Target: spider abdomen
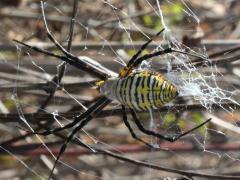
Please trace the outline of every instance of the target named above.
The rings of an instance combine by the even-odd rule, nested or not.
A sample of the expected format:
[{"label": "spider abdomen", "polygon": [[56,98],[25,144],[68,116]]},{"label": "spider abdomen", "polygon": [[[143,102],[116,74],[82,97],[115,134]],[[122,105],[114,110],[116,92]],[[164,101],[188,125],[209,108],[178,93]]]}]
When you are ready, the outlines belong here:
[{"label": "spider abdomen", "polygon": [[122,104],[131,108],[137,110],[155,109],[169,102],[174,99],[178,95],[177,90],[175,86],[167,80],[160,73],[156,73],[145,71],[140,72],[136,72],[131,74],[126,77],[122,78],[114,78],[106,80],[100,87],[100,91],[109,98],[117,100]]}]

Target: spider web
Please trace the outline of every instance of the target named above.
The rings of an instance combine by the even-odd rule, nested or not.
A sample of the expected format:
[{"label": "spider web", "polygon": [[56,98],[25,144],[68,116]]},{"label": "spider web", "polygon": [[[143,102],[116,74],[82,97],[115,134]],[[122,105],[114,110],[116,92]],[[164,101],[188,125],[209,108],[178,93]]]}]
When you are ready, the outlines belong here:
[{"label": "spider web", "polygon": [[[155,58],[151,61],[144,61],[139,68],[140,70],[145,69],[158,71],[160,66],[166,68],[165,76],[176,85],[185,103],[199,103],[206,108],[206,112],[201,114],[204,118],[213,117],[213,122],[220,126],[222,122],[213,115],[209,115],[214,111],[213,105],[219,105],[223,111],[230,114],[235,110],[230,106],[223,106],[222,103],[231,103],[239,105],[234,98],[236,91],[228,90],[224,87],[219,87],[218,80],[224,76],[218,69],[216,65],[207,62],[204,67],[208,69],[208,73],[204,73],[202,68],[196,67],[192,61],[192,57],[182,54],[174,53]],[[114,48],[109,39],[104,36],[102,31],[97,28],[102,21],[101,19],[104,13],[99,13],[97,16],[87,17],[87,23],[81,20],[80,14],[76,19],[77,29],[80,27],[82,35],[82,41],[92,40],[93,37],[101,42],[102,45],[97,48],[97,59],[92,60],[88,57],[91,52],[91,46],[87,43],[83,46],[82,50],[74,53],[80,54],[82,58],[86,54],[85,60],[99,67],[104,66],[102,59],[110,59],[112,64],[117,65],[106,70],[113,76],[117,76],[114,72],[128,60],[130,56],[128,50],[124,48]],[[185,1],[176,2],[170,1],[166,1],[162,4],[157,1],[151,1],[145,0],[141,2],[157,17],[157,22],[161,22],[161,27],[165,28],[161,42],[157,41],[153,42],[153,51],[167,47],[172,47],[178,50],[184,51],[186,50],[193,54],[208,57],[206,49],[203,45],[199,48],[195,49],[185,46],[175,35],[175,27],[172,27],[167,20],[164,9],[164,4],[175,6],[180,5],[180,10],[186,17],[188,24],[194,24],[194,28],[189,28],[182,31],[193,32],[200,28],[201,19],[199,18]],[[118,6],[118,2],[102,1],[98,1],[99,4],[104,4],[110,14],[116,19],[113,28],[111,24],[106,23],[107,28],[115,30],[109,30],[110,34],[117,30],[122,32],[124,41],[129,42],[130,46],[136,50],[134,32],[138,33],[143,37],[147,39],[156,34],[157,30],[153,30],[145,28],[141,25],[136,23],[134,18],[129,13],[134,6],[129,4],[129,8],[123,8],[127,5]],[[69,163],[68,160],[62,160],[61,170],[68,168],[73,169],[74,171],[93,179],[104,179],[114,177],[121,177],[121,171],[126,171],[130,166],[121,162],[112,162],[116,169],[109,168],[110,160],[105,163],[102,157],[93,157],[88,156],[79,158],[83,166]],[[225,166],[239,160],[239,155],[236,153],[222,152],[207,149],[209,142],[209,132],[214,132],[227,138],[232,137],[226,132],[209,128],[204,128],[206,129],[200,137],[198,132],[192,135],[195,144],[201,148],[204,158],[208,158],[214,161],[212,168],[217,173],[219,164]],[[61,93],[57,93],[53,103],[48,109],[41,109],[48,114],[53,116],[57,124],[63,127],[62,118],[67,122],[71,122],[71,118],[64,118],[58,113],[77,105],[86,110],[86,106],[81,102],[93,98],[85,91],[83,95],[79,95],[63,87]],[[199,158],[192,154],[187,153],[183,154],[170,148],[161,147],[160,143],[160,147],[166,151],[164,153],[146,152],[152,156],[131,155],[131,157],[144,160],[150,162],[162,163],[167,166],[172,166],[176,163],[180,165],[184,164],[189,169],[205,168],[199,166]],[[16,66],[7,60],[5,55],[1,54],[2,63],[16,70],[15,76],[20,76],[24,73],[33,76],[29,82],[44,82],[49,81],[52,76],[48,71],[47,67],[41,66],[29,51],[28,58],[32,64],[33,71],[26,70],[21,61],[22,48],[16,44],[18,56],[18,62]],[[24,114],[23,110],[30,109],[30,113],[36,111],[39,105],[35,102],[20,98],[18,94],[21,93],[22,82],[28,82],[27,80],[18,79],[14,81],[15,87],[10,94],[22,124],[32,130],[34,126],[30,124]],[[84,136],[87,142],[108,149],[114,149],[120,153],[119,149],[115,148],[114,143],[104,141],[91,131],[92,128],[84,129],[80,136]],[[150,119],[149,128],[156,130],[159,126],[164,124],[164,117],[168,114],[158,111],[146,113],[146,119]],[[63,82],[70,82],[66,77],[70,76],[72,82],[87,81],[95,80],[93,78],[84,73],[80,72],[80,78],[76,77],[72,73],[73,68],[68,67],[64,77]],[[5,149],[11,156],[16,157],[23,166],[30,170],[39,177],[44,179],[45,175],[35,167],[21,160],[7,149]],[[56,15],[66,16],[61,7],[48,1],[44,4],[46,12],[55,11]],[[98,168],[102,165],[106,166],[105,175],[99,175],[95,172],[88,171],[88,167],[94,166],[94,162],[99,163],[93,168]],[[155,177],[159,176],[159,172],[151,171],[144,169],[140,172],[147,178]],[[46,145],[45,138],[37,136],[37,141],[41,143],[46,150],[54,156],[51,148]],[[42,155],[41,159],[47,167],[52,165],[48,157]],[[61,103],[65,100],[60,99],[61,95],[70,102],[67,106],[61,107]],[[66,42],[68,37],[61,35],[67,32],[60,32],[58,35],[62,38],[62,42]],[[187,119],[191,117],[191,113],[181,113],[180,114]],[[104,134],[105,128],[100,128],[97,133]],[[177,161],[171,159],[165,160],[166,156],[173,156]],[[158,145],[158,141],[152,138],[151,143]],[[91,121],[97,127],[102,124]],[[168,113],[174,112],[174,106],[173,109],[168,109]],[[113,119],[109,118],[107,122],[111,124]],[[114,104],[113,109],[120,106],[118,104]],[[227,163],[221,163],[223,159],[227,159]],[[236,126],[235,133],[240,133]],[[189,160],[197,161],[189,164]],[[42,20],[40,15],[38,19],[38,22]],[[20,31],[26,37],[30,36]],[[233,131],[233,126],[227,129]],[[171,130],[171,125],[166,131]],[[75,146],[69,145],[70,148]],[[129,136],[128,132],[124,131]],[[37,92],[32,91],[33,94]]]}]

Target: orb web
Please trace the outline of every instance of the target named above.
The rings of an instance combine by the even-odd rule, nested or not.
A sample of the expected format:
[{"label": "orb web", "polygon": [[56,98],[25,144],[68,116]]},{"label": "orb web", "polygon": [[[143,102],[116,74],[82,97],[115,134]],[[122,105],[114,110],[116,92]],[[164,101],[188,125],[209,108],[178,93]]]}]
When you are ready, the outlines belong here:
[{"label": "orb web", "polygon": [[[88,17],[88,21],[83,21],[80,15],[76,17],[76,23],[82,31],[76,33],[83,33],[81,40],[85,41],[90,40],[97,40],[102,44],[96,48],[94,53],[98,52],[96,57],[91,59],[86,52],[91,51],[91,45],[84,41],[80,51],[74,52],[81,55],[81,59],[98,68],[108,72],[113,76],[118,76],[114,71],[104,67],[103,59],[111,58],[110,62],[119,67],[126,64],[126,62],[131,56],[128,52],[128,48],[121,46],[116,49],[111,41],[112,36],[107,37],[98,27],[105,25],[109,30],[110,34],[114,34],[115,29],[122,33],[122,39],[123,43],[128,42],[126,46],[137,50],[138,48],[135,43],[135,32],[146,39],[155,35],[160,28],[166,28],[159,38],[163,41],[153,41],[154,51],[170,47],[177,50],[190,53],[204,57],[208,60],[201,66],[196,67],[192,60],[193,58],[188,55],[177,53],[173,53],[155,58],[151,61],[144,61],[140,66],[138,70],[158,70],[159,66],[155,66],[156,61],[161,61],[160,65],[165,67],[165,76],[176,85],[180,93],[180,97],[187,99],[186,103],[199,103],[208,110],[204,115],[207,119],[214,110],[213,106],[218,105],[225,111],[232,113],[235,109],[221,105],[224,103],[231,103],[239,105],[234,98],[234,92],[226,89],[218,84],[218,79],[223,76],[211,59],[206,52],[206,48],[202,45],[196,49],[183,44],[178,36],[182,32],[191,32],[198,31],[201,21],[191,8],[191,2],[179,1],[152,1],[147,0],[141,1],[157,18],[156,22],[161,25],[156,29],[145,28],[140,24],[136,23],[135,19],[129,12],[137,13],[137,8],[133,10],[135,7],[131,4],[124,4],[119,6],[113,1],[105,1],[101,0],[96,2],[104,4],[108,12],[103,11],[94,16]],[[48,108],[42,111],[52,116],[57,125],[62,126],[72,120],[71,117],[67,118],[61,117],[59,112],[70,109],[70,105],[74,104],[86,109],[83,103],[83,99],[88,99],[88,96],[79,95],[75,92],[68,90],[67,85],[62,87],[60,95],[56,94],[53,104]],[[38,108],[33,104],[24,102],[24,99],[17,95],[21,91],[22,80],[13,81],[14,86],[14,90],[11,94],[17,110],[18,116],[31,130],[34,128],[32,124],[28,123],[22,110],[27,107],[35,110]],[[169,24],[164,4],[178,6],[178,11],[182,12],[186,17],[187,24],[194,24],[194,28],[181,29]],[[20,57],[18,57],[19,64],[13,68],[21,72],[26,72],[27,76],[35,77],[34,81],[39,82],[46,81],[52,77],[54,73],[49,73],[46,67],[39,65],[38,60],[31,56],[30,50],[28,56],[33,67],[38,69],[42,77],[33,72],[31,73],[21,66],[25,66],[20,63]],[[201,147],[201,153],[215,154],[220,158],[225,156],[233,160],[238,160],[238,156],[234,154],[217,152],[213,150],[208,150],[209,138],[208,132],[215,130],[206,128],[202,140],[194,134],[188,135],[193,136],[195,140]],[[107,148],[119,151],[111,142],[105,142],[91,131],[85,129],[78,133],[83,135],[87,140],[95,145],[100,145],[107,149]],[[150,119],[149,128],[157,131],[160,120],[163,125],[164,114],[158,112],[157,116],[147,111],[148,117],[145,119]],[[184,163],[188,163],[187,156],[165,147],[158,144],[157,139],[152,139],[151,143],[163,149]],[[66,73],[66,77],[63,82],[69,82],[67,78],[69,77],[76,82],[84,80],[88,81],[95,80],[84,73],[81,78],[77,78],[70,74],[72,69],[68,67]],[[46,0],[45,5],[45,9],[49,14],[52,10],[58,15],[65,16],[60,7]],[[73,169],[77,172],[91,174],[82,166],[76,167],[72,165],[67,165],[65,158],[62,163],[69,168]],[[105,13],[111,14],[114,19],[110,19],[108,23],[100,18]],[[67,41],[68,37],[65,32],[57,33],[57,37],[61,37],[63,43]],[[60,97],[72,103],[61,108],[61,104]],[[0,57],[3,62],[11,66],[11,62],[5,59],[2,53]],[[154,162],[154,156],[142,158],[149,162]],[[116,136],[121,136],[121,133],[117,134],[115,131],[120,127],[116,126],[114,130],[109,130]],[[50,148],[46,146],[42,139],[38,139],[47,150],[52,153]],[[21,163],[29,168],[35,173],[35,171],[29,164]],[[106,129],[99,127],[98,133],[101,134]],[[17,44],[17,53],[22,51]],[[203,72],[203,67],[208,68],[208,72]],[[216,133],[221,133],[226,136],[224,132],[216,130]],[[28,36],[25,32],[19,31],[19,33],[23,33],[27,38]],[[41,15],[38,15],[38,21],[41,21]],[[112,119],[110,119],[108,124],[112,124]],[[66,134],[72,131],[67,129]],[[118,108],[119,104],[112,106]],[[19,77],[19,72],[14,74]],[[28,82],[26,77],[23,82]],[[113,169],[109,174],[114,174]],[[171,108],[167,111],[171,114]],[[189,141],[179,140],[185,143]],[[168,165],[169,161],[163,161]],[[240,131],[236,128],[234,132]],[[41,77],[41,81],[36,79]],[[99,123],[94,125],[98,127]],[[229,126],[230,130],[234,128]],[[81,158],[81,162],[85,158]],[[91,177],[95,177],[93,173]],[[95,176],[100,179],[102,177]],[[130,136],[128,132],[127,137]],[[87,163],[91,162],[91,159]]]}]

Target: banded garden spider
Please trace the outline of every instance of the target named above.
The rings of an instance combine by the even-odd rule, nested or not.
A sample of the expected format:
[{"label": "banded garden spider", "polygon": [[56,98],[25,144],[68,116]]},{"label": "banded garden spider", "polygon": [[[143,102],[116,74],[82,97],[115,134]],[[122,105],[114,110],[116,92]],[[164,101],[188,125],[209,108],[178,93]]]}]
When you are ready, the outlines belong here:
[{"label": "banded garden spider", "polygon": [[[123,117],[123,121],[133,138],[143,143],[152,149],[154,147],[147,142],[146,142],[137,136],[131,127],[128,121],[125,108],[126,106],[130,108],[130,112],[136,125],[140,131],[147,135],[173,142],[199,128],[210,121],[212,119],[208,119],[195,127],[183,133],[171,136],[160,134],[144,127],[139,120],[135,111],[140,111],[146,109],[151,109],[159,107],[175,98],[178,94],[176,87],[167,80],[164,76],[159,73],[150,72],[146,71],[142,72],[135,72],[134,69],[138,67],[143,61],[161,55],[174,52],[181,53],[197,57],[199,58],[199,56],[169,48],[141,56],[141,54],[153,40],[152,38],[142,45],[140,49],[132,57],[128,62],[127,65],[120,70],[119,77],[112,78],[109,74],[89,63],[75,56],[62,47],[58,41],[54,38],[49,29],[46,20],[43,4],[41,0],[41,6],[43,18],[48,37],[64,55],[57,55],[53,53],[34,46],[31,46],[19,41],[15,40],[18,43],[26,47],[31,49],[59,59],[69,64],[96,76],[101,80],[97,84],[102,94],[102,96],[95,101],[95,103],[79,116],[74,118],[72,122],[62,127],[42,132],[34,132],[34,134],[45,135],[50,135],[65,129],[74,128],[67,138],[65,142],[62,146],[57,156],[49,177],[50,178],[54,170],[59,159],[64,152],[69,142],[73,139],[74,135],[95,117],[96,117],[101,110],[109,104],[110,104],[113,99],[117,99],[122,105]],[[163,29],[154,36],[160,35],[165,30]],[[110,92],[106,89],[110,86],[114,90]],[[88,148],[90,147],[81,142],[84,147]]]}]

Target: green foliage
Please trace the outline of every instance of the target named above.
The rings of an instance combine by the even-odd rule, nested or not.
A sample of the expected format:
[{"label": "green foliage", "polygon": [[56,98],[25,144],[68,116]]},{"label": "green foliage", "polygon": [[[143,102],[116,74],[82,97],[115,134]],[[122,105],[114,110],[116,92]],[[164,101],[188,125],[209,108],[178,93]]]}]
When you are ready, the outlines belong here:
[{"label": "green foliage", "polygon": [[168,127],[176,121],[176,115],[173,113],[168,113],[164,116],[163,120],[164,118],[164,122],[163,127],[166,128]]},{"label": "green foliage", "polygon": [[157,20],[159,21],[156,21],[155,25],[155,29],[158,31],[162,30],[163,28],[161,21]]},{"label": "green foliage", "polygon": [[[136,53],[136,50],[133,49],[129,49],[131,50],[127,50],[129,51],[127,52],[130,58],[131,57]],[[148,54],[150,52],[148,50],[144,50],[142,53],[142,55]]]},{"label": "green foliage", "polygon": [[181,21],[182,21],[184,14],[183,8],[184,10],[184,8],[182,3],[176,3],[172,4],[170,3],[163,6],[163,12],[164,14],[168,14],[169,16],[170,24],[175,25],[175,24],[180,22]]},{"label": "green foliage", "polygon": [[[204,122],[205,120],[204,116],[202,114],[198,112],[194,112],[193,114],[192,112],[192,119],[196,124],[196,126]],[[206,131],[205,126],[201,126],[203,127],[198,128],[198,132],[203,136],[204,136],[205,132]]]},{"label": "green foliage", "polygon": [[149,15],[144,15],[142,18],[144,25],[149,27],[153,25],[153,21],[151,16]]},{"label": "green foliage", "polygon": [[[183,129],[186,125],[186,120],[184,119],[177,119],[176,114],[172,113],[168,113],[163,117],[164,121],[163,128],[166,128],[170,126],[174,123],[176,123],[180,129]],[[196,112],[192,113],[191,114],[192,118],[191,118],[194,123],[195,123],[195,127],[196,126],[204,122],[205,120],[204,116],[200,113]],[[205,132],[205,127],[203,126],[201,127],[197,130],[202,136],[204,136]]]},{"label": "green foliage", "polygon": [[[182,21],[184,17],[184,8],[182,3],[167,3],[162,5],[162,9],[164,16],[164,18],[168,25],[169,26],[173,25],[173,26],[181,22],[183,22]],[[153,16],[149,15],[145,15],[141,17],[141,19],[145,27],[152,28],[158,31],[162,29],[163,27],[161,20],[161,18],[157,17],[157,18]]]},{"label": "green foliage", "polygon": [[167,113],[164,117],[164,127],[166,128],[170,126],[171,124],[176,123],[180,129],[184,128],[184,127],[186,123],[184,122],[187,122],[183,119],[177,119],[177,117],[175,113]]},{"label": "green foliage", "polygon": [[9,110],[10,110],[15,107],[15,105],[13,101],[14,100],[8,99],[7,99],[3,101],[4,106]]}]

